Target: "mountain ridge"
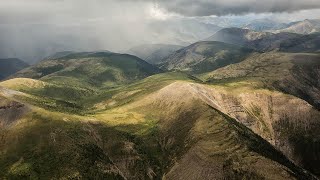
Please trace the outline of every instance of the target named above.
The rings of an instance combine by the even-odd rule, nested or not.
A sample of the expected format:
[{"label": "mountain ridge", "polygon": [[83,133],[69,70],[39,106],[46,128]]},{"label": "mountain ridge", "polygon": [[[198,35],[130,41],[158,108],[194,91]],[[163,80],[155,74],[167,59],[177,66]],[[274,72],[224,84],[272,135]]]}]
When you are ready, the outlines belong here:
[{"label": "mountain ridge", "polygon": [[164,69],[171,70],[179,70],[197,74],[215,70],[216,69],[223,66],[240,61],[245,58],[248,54],[252,53],[254,50],[247,48],[235,45],[225,43],[221,42],[209,41],[202,41],[193,44],[184,48],[179,50],[173,54],[168,57],[160,67]]},{"label": "mountain ridge", "polygon": [[275,31],[276,33],[281,32],[289,32],[301,34],[311,34],[316,32],[320,32],[320,20],[318,19],[311,20],[307,19],[303,20],[305,21],[301,21],[292,23],[291,24],[289,27]]}]

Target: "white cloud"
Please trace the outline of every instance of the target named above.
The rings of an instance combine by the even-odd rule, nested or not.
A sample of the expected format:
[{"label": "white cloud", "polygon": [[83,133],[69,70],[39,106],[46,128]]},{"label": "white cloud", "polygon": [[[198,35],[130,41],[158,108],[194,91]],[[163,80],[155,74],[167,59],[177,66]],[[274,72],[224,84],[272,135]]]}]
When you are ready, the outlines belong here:
[{"label": "white cloud", "polygon": [[153,4],[148,7],[148,17],[152,19],[159,20],[166,20],[170,18],[180,16],[174,13],[170,13],[164,9],[159,7],[159,5],[157,4]]}]

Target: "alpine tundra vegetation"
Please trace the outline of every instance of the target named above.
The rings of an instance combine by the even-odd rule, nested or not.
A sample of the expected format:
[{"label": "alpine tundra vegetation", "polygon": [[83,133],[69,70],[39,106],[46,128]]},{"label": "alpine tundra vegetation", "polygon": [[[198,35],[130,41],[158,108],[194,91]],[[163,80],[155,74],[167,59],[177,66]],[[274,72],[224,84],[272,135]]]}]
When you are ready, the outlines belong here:
[{"label": "alpine tundra vegetation", "polygon": [[5,0],[0,5],[0,179],[161,179],[165,180],[232,179],[264,179],[277,180],[298,179],[315,180],[320,179],[320,3],[312,0],[300,1],[294,0],[289,4],[284,0],[271,2],[244,0],[228,1],[176,0],[168,1],[94,0],[37,1]]}]

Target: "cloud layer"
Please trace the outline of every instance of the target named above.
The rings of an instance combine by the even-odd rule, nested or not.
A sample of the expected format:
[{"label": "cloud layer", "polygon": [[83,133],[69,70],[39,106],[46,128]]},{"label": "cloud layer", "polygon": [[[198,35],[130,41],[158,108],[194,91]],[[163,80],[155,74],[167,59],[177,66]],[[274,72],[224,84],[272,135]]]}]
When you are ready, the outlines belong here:
[{"label": "cloud layer", "polygon": [[249,13],[265,13],[272,12],[270,13],[288,12],[299,11],[297,10],[315,9],[320,8],[320,0],[257,0],[156,0],[154,2],[171,12],[174,12],[182,15],[189,16],[204,16],[215,15],[219,16],[232,14],[235,15],[241,15]]},{"label": "cloud layer", "polygon": [[[306,10],[293,13],[289,13],[295,10],[315,8],[320,6],[319,0],[271,0],[267,2],[262,0],[0,0],[0,58],[15,57],[33,62],[58,51],[64,51],[68,50],[81,51],[107,50],[114,51],[124,51],[134,46],[142,44],[158,43],[177,44],[185,45],[211,36],[217,29],[216,25],[223,27],[240,26],[255,18],[275,18],[294,21],[304,18],[320,18],[320,10]],[[230,15],[234,16],[218,17],[210,15]],[[255,13],[267,12],[262,16]],[[283,12],[274,14],[269,12]]]}]

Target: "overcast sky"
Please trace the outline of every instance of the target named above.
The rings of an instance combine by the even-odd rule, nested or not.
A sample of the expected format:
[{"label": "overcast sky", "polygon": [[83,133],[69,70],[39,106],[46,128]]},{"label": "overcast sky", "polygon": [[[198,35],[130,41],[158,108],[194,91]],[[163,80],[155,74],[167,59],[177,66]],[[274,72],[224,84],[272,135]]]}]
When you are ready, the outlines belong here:
[{"label": "overcast sky", "polygon": [[150,43],[161,43],[184,44],[211,33],[207,28],[213,28],[199,25],[192,26],[193,21],[198,21],[210,23],[216,22],[217,17],[236,19],[238,22],[258,18],[266,18],[277,19],[285,22],[320,18],[320,0],[271,0],[267,1],[257,0],[147,0],[0,0],[0,57],[15,57],[27,59],[32,61],[57,51],[70,50],[85,51],[106,49],[113,51],[123,51],[135,45]]}]

